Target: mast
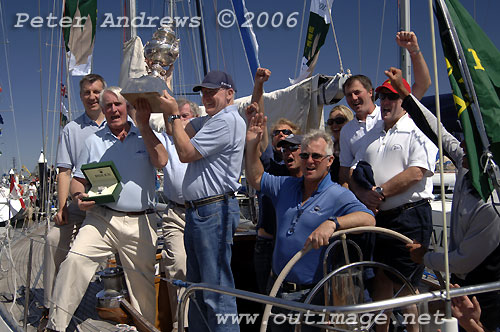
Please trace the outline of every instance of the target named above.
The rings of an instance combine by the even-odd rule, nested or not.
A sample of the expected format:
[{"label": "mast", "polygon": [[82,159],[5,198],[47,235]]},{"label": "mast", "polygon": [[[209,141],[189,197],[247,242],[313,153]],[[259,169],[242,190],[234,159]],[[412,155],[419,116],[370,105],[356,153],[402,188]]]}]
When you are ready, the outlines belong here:
[{"label": "mast", "polygon": [[[410,31],[411,27],[410,26],[410,0],[399,0],[399,31]],[[411,65],[410,56],[408,50],[404,48],[399,48],[399,53],[400,60],[399,67],[401,68],[403,77],[409,82],[411,83]]]},{"label": "mast", "polygon": [[137,9],[135,0],[127,0],[127,11],[126,13],[129,19],[129,26],[126,30],[126,37],[125,35],[126,40],[129,40],[137,36],[137,30],[135,26],[131,24],[132,19],[137,16],[136,15],[136,9]]},{"label": "mast", "polygon": [[[199,35],[201,47],[202,60],[204,76],[208,73],[209,69],[209,64],[206,46],[205,38],[204,23],[204,19],[202,18],[201,23],[199,27]],[[201,7],[201,0],[196,0],[196,9],[197,15],[198,17],[202,17]]]}]

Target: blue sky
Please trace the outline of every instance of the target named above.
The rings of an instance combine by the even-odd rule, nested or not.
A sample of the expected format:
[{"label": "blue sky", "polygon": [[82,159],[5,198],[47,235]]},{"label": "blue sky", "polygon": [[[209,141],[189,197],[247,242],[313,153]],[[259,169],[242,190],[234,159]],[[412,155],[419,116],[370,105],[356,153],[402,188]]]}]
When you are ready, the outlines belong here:
[{"label": "blue sky", "polygon": [[[15,156],[18,169],[23,164],[31,170],[35,167],[42,145],[42,136],[46,141],[46,156],[50,164],[55,163],[55,154],[57,142],[59,101],[55,99],[55,93],[59,94],[59,88],[55,83],[59,51],[58,28],[30,28],[27,22],[23,28],[15,28],[18,13],[26,13],[31,18],[38,15],[45,17],[51,13],[60,18],[60,0],[56,1],[56,9],[52,8],[52,2],[40,0],[40,15],[38,0],[1,0],[0,48],[0,113],[4,120],[0,142],[0,172],[4,172],[11,167]],[[332,15],[344,70],[350,69],[353,74],[362,73],[370,77],[376,86],[381,84],[385,78],[383,71],[389,67],[398,65],[398,49],[394,40],[397,29],[397,0],[388,1],[376,0],[333,0]],[[248,10],[255,15],[254,28],[260,48],[259,56],[261,65],[270,68],[273,74],[266,86],[267,91],[289,86],[288,79],[296,75],[297,52],[301,56],[304,43],[305,30],[300,41],[302,16],[305,2],[299,0],[246,0]],[[216,29],[216,17],[225,9],[232,8],[229,0],[205,1],[203,10],[211,69],[225,70],[232,74],[238,89],[237,97],[251,94],[252,83],[236,27]],[[109,85],[117,85],[121,60],[123,29],[108,27],[97,28],[94,55],[94,72],[104,76]],[[191,87],[198,81],[195,68],[201,68],[201,63],[193,46],[198,34],[197,30],[186,27],[178,30],[181,40],[181,58],[174,69],[178,87],[174,92],[180,94],[191,91]],[[500,2],[496,0],[460,0],[496,45],[500,49],[499,23],[494,17],[500,10]],[[432,72],[432,55],[428,1],[422,0],[412,0],[411,27],[418,37],[421,48]],[[334,76],[340,69],[339,60],[331,29],[320,55],[316,72]],[[123,14],[123,0],[98,0],[98,26],[111,16],[115,18]],[[138,11],[148,16],[164,16],[164,0],[139,0]],[[438,68],[440,92],[450,92],[446,75],[439,37],[437,35]],[[69,88],[73,97],[71,107],[76,116],[83,111],[78,94],[78,76],[72,80]],[[194,1],[183,0],[176,2],[176,16],[196,17],[192,5]],[[150,39],[155,28],[140,28],[138,32],[144,42]],[[306,0],[303,26],[307,25],[310,0]],[[297,25],[287,27],[286,20],[290,15],[297,20]],[[434,94],[434,83],[426,94]],[[199,102],[197,95],[187,97]],[[259,17],[260,27],[255,26]],[[274,17],[274,27],[270,20]],[[217,8],[212,8],[215,1]]]}]

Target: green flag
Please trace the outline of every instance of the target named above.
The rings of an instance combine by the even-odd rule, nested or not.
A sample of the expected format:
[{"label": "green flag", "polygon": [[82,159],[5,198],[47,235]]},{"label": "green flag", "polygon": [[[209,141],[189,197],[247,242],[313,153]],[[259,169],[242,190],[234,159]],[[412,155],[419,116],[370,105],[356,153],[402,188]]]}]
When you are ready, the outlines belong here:
[{"label": "green flag", "polygon": [[65,44],[69,62],[69,68],[74,76],[88,75],[91,71],[91,60],[96,29],[97,11],[97,0],[65,0],[64,16],[73,18],[71,27],[63,28]]},{"label": "green flag", "polygon": [[328,32],[331,20],[331,13],[330,11],[333,0],[311,0],[310,13],[303,56],[301,63],[301,71],[298,77],[293,80],[290,80],[293,85],[311,76],[316,64],[319,54],[319,50],[324,43]]},{"label": "green flag", "polygon": [[[494,45],[461,4],[458,0],[436,0],[436,14],[439,26],[443,50],[446,60],[447,69],[455,103],[464,134],[466,143],[472,183],[485,201],[493,189],[491,180],[484,170],[485,164],[487,159],[484,153],[486,146],[481,142],[481,132],[485,133],[486,144],[490,144],[489,149],[493,155],[493,159],[498,165],[500,160],[500,53]],[[482,124],[475,116],[471,105],[475,99],[466,88],[466,82],[470,82],[477,98],[477,108],[482,118]],[[466,79],[470,74],[470,80]]]}]

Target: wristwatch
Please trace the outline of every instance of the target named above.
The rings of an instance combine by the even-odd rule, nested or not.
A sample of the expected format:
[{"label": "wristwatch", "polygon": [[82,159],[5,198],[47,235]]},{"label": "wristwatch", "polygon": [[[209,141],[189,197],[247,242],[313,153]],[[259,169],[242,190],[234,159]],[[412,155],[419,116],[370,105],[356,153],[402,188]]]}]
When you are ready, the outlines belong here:
[{"label": "wristwatch", "polygon": [[340,225],[336,216],[332,216],[334,217],[330,217],[326,220],[328,220],[332,221],[335,225],[335,231],[337,231],[341,229]]},{"label": "wristwatch", "polygon": [[168,123],[172,124],[174,121],[174,120],[182,118],[181,117],[181,116],[177,114],[175,115],[170,115],[168,118]]},{"label": "wristwatch", "polygon": [[383,197],[383,200],[385,200],[385,196],[383,192],[383,188],[378,186],[375,188],[375,192],[376,192]]}]

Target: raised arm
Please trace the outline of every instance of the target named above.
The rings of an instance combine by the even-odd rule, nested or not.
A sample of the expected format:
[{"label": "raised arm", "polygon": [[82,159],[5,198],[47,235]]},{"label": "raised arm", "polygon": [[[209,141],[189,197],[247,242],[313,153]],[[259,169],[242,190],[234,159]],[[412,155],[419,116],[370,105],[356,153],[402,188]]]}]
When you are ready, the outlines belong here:
[{"label": "raised arm", "polygon": [[[182,123],[179,119],[172,122],[172,135],[174,139],[174,143],[181,162],[187,163],[201,159],[202,155],[198,152],[191,142],[188,133],[190,131],[194,131],[190,123],[188,124],[185,129]],[[168,117],[171,115],[179,115],[178,106],[176,100],[165,91],[164,94],[160,99],[160,103],[165,122],[168,123]]]},{"label": "raised arm", "polygon": [[245,175],[248,182],[251,186],[257,190],[261,189],[260,185],[264,169],[262,164],[259,159],[260,155],[259,147],[263,136],[263,129],[266,125],[267,120],[265,116],[258,112],[249,122],[246,137],[246,150],[245,154],[246,171]]},{"label": "raised arm", "polygon": [[415,97],[420,100],[425,94],[425,93],[431,84],[431,80],[428,67],[419,46],[417,38],[414,32],[401,31],[396,34],[396,41],[399,46],[407,49],[410,54],[411,61],[412,61],[414,77],[415,77],[413,86],[412,87],[412,92]]},{"label": "raised arm", "polygon": [[[263,87],[264,83],[268,80],[271,74],[271,70],[264,68],[258,68],[255,75],[254,82],[254,87],[251,100],[251,104],[256,103],[258,104],[258,108],[256,111],[254,106],[250,109],[247,109],[247,118],[249,124],[249,119],[257,112],[264,114],[264,107],[263,94],[264,92]],[[267,127],[264,127],[263,137],[261,141],[260,147],[260,151],[264,152],[267,147],[269,143],[269,137]]]},{"label": "raised arm", "polygon": [[151,108],[148,101],[144,99],[138,99],[137,102],[137,108],[138,112],[136,114],[137,126],[143,138],[144,143],[148,152],[149,158],[151,162],[155,168],[163,168],[167,163],[168,159],[168,155],[165,147],[158,138],[153,132],[149,124],[149,120],[151,112]]},{"label": "raised arm", "polygon": [[[386,76],[391,80],[391,84],[398,92],[403,99],[402,107],[409,113],[415,123],[422,132],[437,146],[437,135],[438,129],[436,116],[423,105],[413,96],[407,92],[402,83],[402,75],[401,70],[393,67],[389,68],[391,69],[385,71]],[[456,166],[461,165],[464,152],[460,146],[460,142],[441,125],[443,141],[443,146],[444,154],[451,159]]]}]

